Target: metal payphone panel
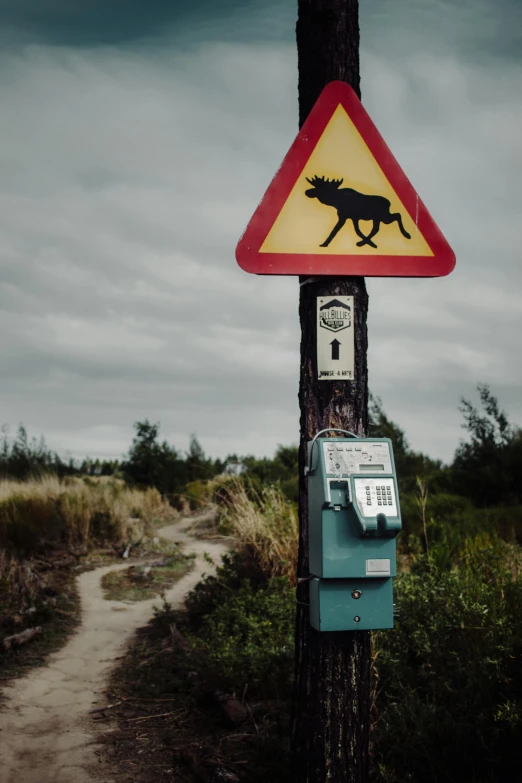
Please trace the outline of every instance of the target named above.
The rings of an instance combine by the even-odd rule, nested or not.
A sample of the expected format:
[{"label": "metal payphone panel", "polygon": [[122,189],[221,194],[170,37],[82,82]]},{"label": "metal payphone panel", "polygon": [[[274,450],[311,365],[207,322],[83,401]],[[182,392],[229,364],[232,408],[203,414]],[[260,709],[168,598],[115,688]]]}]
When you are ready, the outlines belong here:
[{"label": "metal payphone panel", "polygon": [[394,471],[389,441],[381,440],[364,441],[360,440],[356,441],[345,439],[341,442],[334,442],[340,439],[324,439],[322,444],[324,463],[328,475],[348,475],[377,473],[392,474]]},{"label": "metal payphone panel", "polygon": [[320,630],[339,630],[352,628],[355,621],[347,619],[346,613],[354,600],[345,591],[356,582],[363,584],[365,599],[357,605],[364,611],[357,621],[359,628],[387,628],[393,626],[392,586],[391,579],[396,573],[396,536],[401,527],[400,510],[392,444],[388,439],[336,438],[318,438],[309,444],[308,502],[309,508],[309,553],[310,575],[316,578],[311,585],[311,621]]},{"label": "metal payphone panel", "polygon": [[351,580],[321,579],[313,578],[310,583],[310,622],[313,628],[320,631],[351,630],[368,630],[393,628],[393,588],[391,579],[365,580]]}]

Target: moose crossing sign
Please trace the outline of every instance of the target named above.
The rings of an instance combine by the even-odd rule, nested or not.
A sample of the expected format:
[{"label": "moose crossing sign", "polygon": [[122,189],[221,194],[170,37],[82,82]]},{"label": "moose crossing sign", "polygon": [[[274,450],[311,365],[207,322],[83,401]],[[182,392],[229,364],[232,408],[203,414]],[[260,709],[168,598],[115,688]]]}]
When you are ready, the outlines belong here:
[{"label": "moose crossing sign", "polygon": [[455,255],[366,112],[352,88],[344,82],[335,81],[328,84],[321,94],[254,214],[236,249],[236,260],[245,271],[258,274],[301,275],[344,275],[430,277],[446,275],[455,267]]}]

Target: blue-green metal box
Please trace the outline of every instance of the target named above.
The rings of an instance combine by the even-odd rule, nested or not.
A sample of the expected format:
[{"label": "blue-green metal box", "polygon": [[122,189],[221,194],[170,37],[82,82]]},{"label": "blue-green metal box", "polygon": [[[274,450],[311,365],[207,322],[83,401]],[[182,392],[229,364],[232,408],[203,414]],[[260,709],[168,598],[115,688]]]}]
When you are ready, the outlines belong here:
[{"label": "blue-green metal box", "polygon": [[[319,579],[311,581],[311,623],[320,630],[393,628],[392,577],[396,575],[396,534],[402,529],[395,467],[391,440],[382,438],[317,438],[308,445],[309,574]],[[352,612],[352,604],[357,603],[351,596],[354,580],[365,586],[358,604],[364,611]]]},{"label": "blue-green metal box", "polygon": [[[315,578],[310,581],[310,623],[317,631],[335,631],[385,629],[393,628],[393,590],[391,578],[383,579],[360,580],[319,579]],[[354,597],[358,592],[362,593],[358,599]]]}]

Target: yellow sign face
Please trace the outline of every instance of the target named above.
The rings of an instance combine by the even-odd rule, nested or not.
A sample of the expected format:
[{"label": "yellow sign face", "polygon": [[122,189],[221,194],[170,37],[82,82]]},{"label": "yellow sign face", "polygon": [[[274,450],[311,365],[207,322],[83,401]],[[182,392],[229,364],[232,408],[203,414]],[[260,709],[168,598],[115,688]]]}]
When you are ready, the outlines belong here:
[{"label": "yellow sign face", "polygon": [[325,128],[301,175],[297,180],[279,214],[258,252],[270,254],[362,255],[430,257],[434,254],[388,180],[343,106],[339,104]]}]

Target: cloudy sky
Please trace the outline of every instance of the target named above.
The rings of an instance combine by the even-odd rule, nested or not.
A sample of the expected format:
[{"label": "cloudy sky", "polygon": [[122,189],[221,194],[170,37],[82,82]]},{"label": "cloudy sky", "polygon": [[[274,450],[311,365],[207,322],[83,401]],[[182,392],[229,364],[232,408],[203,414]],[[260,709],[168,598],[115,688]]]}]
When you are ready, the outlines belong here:
[{"label": "cloudy sky", "polygon": [[[294,0],[53,0],[0,0],[0,423],[25,424],[32,436],[44,433],[50,446],[65,455],[120,456],[130,445],[135,420],[160,421],[162,435],[182,450],[195,431],[207,452],[215,456],[232,452],[270,455],[278,444],[298,441],[298,284],[295,278],[250,276],[237,267],[233,249],[297,131],[296,5]],[[476,382],[488,382],[513,421],[522,423],[521,307],[522,109],[522,2],[513,0],[361,0],[362,92],[364,105],[457,254],[457,268],[449,277],[430,280],[369,280],[370,388],[382,398],[388,414],[405,429],[412,447],[449,460],[461,435],[459,397],[475,397]]]}]

